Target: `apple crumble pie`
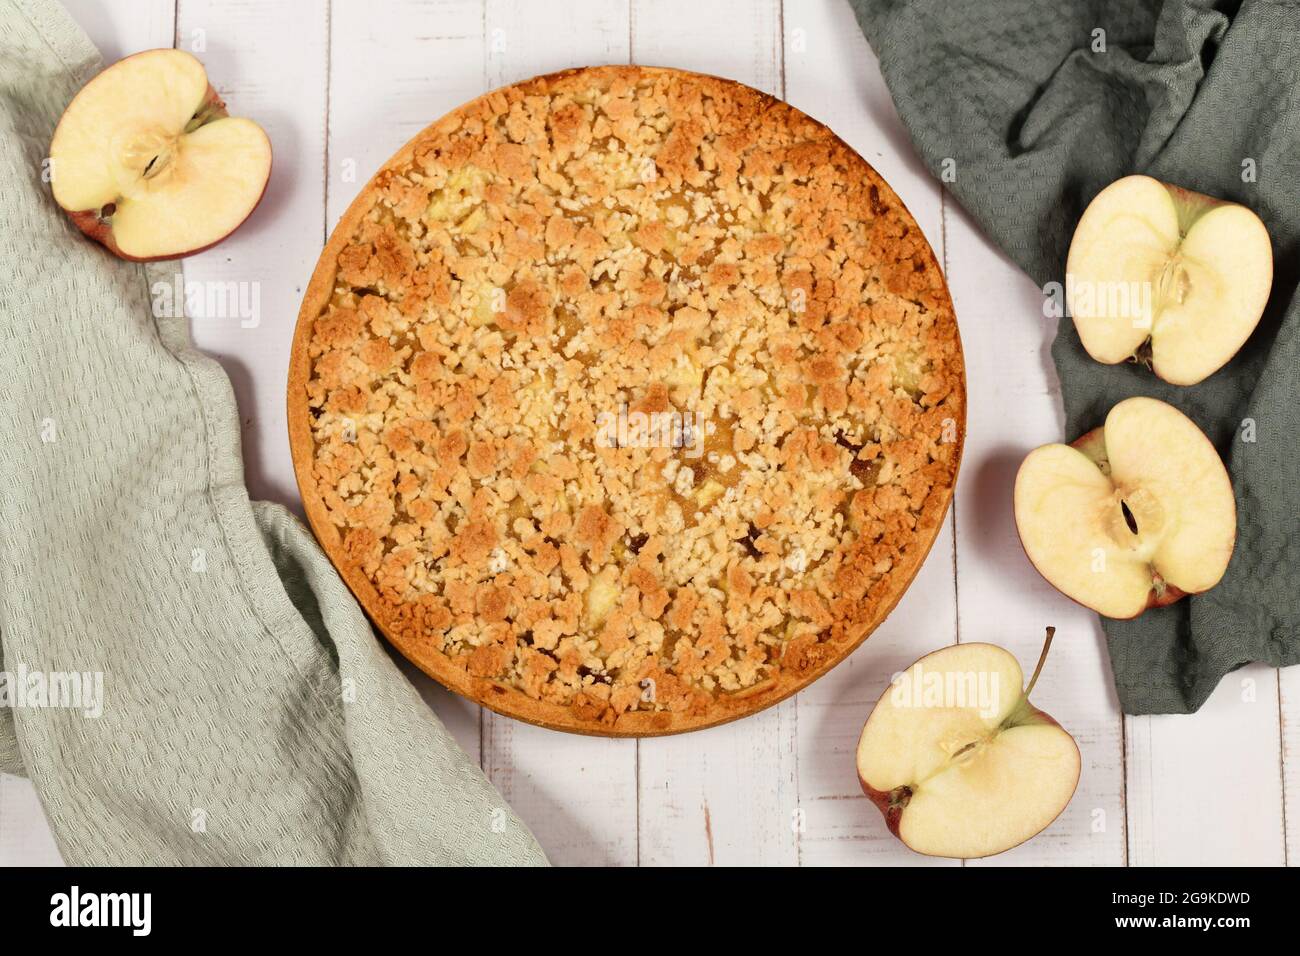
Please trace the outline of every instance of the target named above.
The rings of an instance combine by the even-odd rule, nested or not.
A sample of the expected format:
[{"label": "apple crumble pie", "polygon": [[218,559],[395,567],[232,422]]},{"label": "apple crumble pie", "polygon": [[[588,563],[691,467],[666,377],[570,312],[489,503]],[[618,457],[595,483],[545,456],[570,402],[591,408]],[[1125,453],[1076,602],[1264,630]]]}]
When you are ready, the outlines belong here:
[{"label": "apple crumble pie", "polygon": [[289,380],[289,420],[295,464],[308,516],[325,549],[376,624],[405,655],[449,687],[503,713],[560,729],[615,735],[677,732],[727,721],[775,702],[824,673],[864,638],[897,603],[936,535],[952,493],[964,431],[964,374],[957,328],[943,278],[923,234],[883,179],[827,129],[786,104],[732,81],[664,69],[603,66],[544,76],[487,94],[427,128],[381,169],[332,233],[302,305]]}]

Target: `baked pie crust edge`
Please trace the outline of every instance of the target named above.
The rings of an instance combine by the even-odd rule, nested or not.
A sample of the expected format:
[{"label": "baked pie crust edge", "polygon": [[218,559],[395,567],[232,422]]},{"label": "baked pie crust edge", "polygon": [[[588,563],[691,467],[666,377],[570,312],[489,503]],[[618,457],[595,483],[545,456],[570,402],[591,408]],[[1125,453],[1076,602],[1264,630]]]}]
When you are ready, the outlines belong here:
[{"label": "baked pie crust edge", "polygon": [[[287,419],[291,456],[308,523],[335,568],[376,627],[408,660],[449,689],[500,714],[550,729],[595,736],[616,737],[661,736],[708,728],[746,717],[777,703],[813,683],[852,653],[891,613],[913,581],[940,532],[954,492],[966,431],[966,385],[961,341],[946,283],[930,244],[901,200],[869,163],[828,128],[787,103],[736,81],[674,68],[635,66],[578,67],[546,74],[493,90],[460,106],[420,131],[377,170],[333,229],[305,291],[292,342],[287,383]],[[544,93],[558,83],[583,75],[620,77],[629,80],[665,75],[752,99],[756,113],[787,113],[791,122],[813,124],[849,163],[859,163],[867,182],[878,191],[883,209],[919,238],[914,254],[914,270],[933,278],[937,310],[934,324],[948,335],[953,352],[947,370],[953,380],[944,402],[956,429],[946,483],[927,496],[904,554],[885,574],[889,588],[875,597],[871,614],[849,621],[843,638],[820,640],[798,668],[781,667],[774,677],[739,691],[713,694],[709,707],[680,710],[628,710],[613,716],[607,710],[541,701],[502,681],[479,677],[427,642],[410,636],[382,613],[383,603],[373,581],[348,553],[318,489],[314,471],[316,447],[306,389],[314,371],[309,347],[315,323],[334,295],[340,253],[379,200],[379,178],[412,162],[417,148],[453,118],[472,115],[494,97],[515,88]]]}]

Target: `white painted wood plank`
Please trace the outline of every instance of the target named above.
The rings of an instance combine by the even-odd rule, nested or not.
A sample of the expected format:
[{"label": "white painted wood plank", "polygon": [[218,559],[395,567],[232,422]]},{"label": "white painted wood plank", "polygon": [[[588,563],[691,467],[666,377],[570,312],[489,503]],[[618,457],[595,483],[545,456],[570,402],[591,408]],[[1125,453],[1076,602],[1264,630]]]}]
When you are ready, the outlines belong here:
[{"label": "white painted wood plank", "polygon": [[1193,715],[1127,717],[1128,767],[1129,858],[1131,865],[1190,866],[1243,865],[1282,865],[1285,861],[1278,709],[1277,670],[1255,664],[1226,676],[1201,710]]},{"label": "white painted wood plank", "polygon": [[831,128],[871,164],[899,195],[942,260],[941,189],[917,155],[893,105],[874,54],[858,26],[848,3],[822,0],[784,0],[784,28],[785,100]]},{"label": "white painted wood plank", "polygon": [[1285,852],[1287,865],[1300,865],[1300,665],[1278,670],[1278,686],[1282,755],[1282,776],[1284,795]]},{"label": "white painted wood plank", "polygon": [[101,0],[62,0],[64,7],[99,49],[106,65],[127,55],[149,49],[173,46],[175,31],[175,0],[134,0],[130,2],[105,2]]},{"label": "white painted wood plank", "polygon": [[895,865],[918,866],[951,865],[952,861],[938,860],[913,853],[889,833],[879,812],[863,795],[856,775],[856,744],[869,713],[894,676],[926,652],[952,642],[955,631],[951,530],[946,524],[928,559],[898,607],[871,637],[838,667],[797,696],[798,732],[797,751],[799,800],[805,814],[805,830],[799,835],[799,858],[801,865]]},{"label": "white painted wood plank", "polygon": [[532,831],[553,864],[569,866],[632,866],[637,864],[636,769],[637,741],[579,736],[543,729],[484,711],[483,767],[490,780]]},{"label": "white painted wood plank", "polygon": [[[987,243],[962,212],[952,207],[947,218],[947,254],[950,280],[964,336],[970,384],[971,416],[957,512],[958,575],[961,639],[998,642],[1017,653],[1028,671],[1036,657],[1044,624],[1055,623],[1060,629],[1052,661],[1036,695],[1037,703],[1053,714],[1076,736],[1085,758],[1079,792],[1061,819],[1039,838],[988,863],[1043,864],[1047,863],[1114,864],[1125,860],[1123,728],[1111,684],[1100,627],[1094,616],[1060,597],[1027,565],[1016,537],[1009,493],[1020,458],[1034,445],[1062,438],[1056,380],[1048,351],[1055,327],[1041,318],[1041,297],[1033,285]],[[1195,859],[1199,842],[1188,838],[1199,807],[1218,804],[1204,799],[1205,758],[1177,765],[1160,759],[1160,747],[1204,750],[1207,734],[1225,764],[1240,756],[1234,734],[1206,720],[1195,732],[1185,723],[1162,721],[1151,750],[1129,750],[1128,802],[1144,799],[1136,780],[1167,779],[1173,765],[1184,767],[1182,778],[1163,790],[1196,796],[1175,813],[1167,808],[1149,818],[1150,827],[1168,838],[1151,837],[1161,846],[1181,845]],[[1277,724],[1258,709],[1236,713],[1235,721],[1251,720],[1250,739],[1263,742],[1256,757],[1242,765],[1267,806],[1278,785],[1267,745]],[[1265,858],[1267,848],[1281,845],[1273,831],[1276,812],[1248,823],[1251,832],[1224,838],[1224,846],[1237,846],[1226,862],[1247,862]],[[786,11],[787,34],[794,25],[789,2]],[[1148,761],[1160,762],[1161,774],[1151,774]]]},{"label": "white painted wood plank", "polygon": [[754,716],[719,727],[678,737],[642,740],[640,747],[640,864],[646,866],[790,866],[798,863],[797,844],[814,811],[800,803],[797,786],[798,755],[797,711],[794,699],[789,699]]},{"label": "white painted wood plank", "polygon": [[43,810],[33,788],[27,779],[7,774],[0,774],[0,867],[25,866],[62,866],[63,862],[45,819]]},{"label": "white painted wood plank", "polygon": [[[784,0],[785,42],[780,41],[781,5],[775,0],[704,5],[677,0],[544,5],[498,0],[427,2],[334,3],[328,208],[306,213],[313,174],[296,162],[277,211],[207,256],[237,253],[227,267],[217,258],[204,276],[247,277],[268,245],[252,231],[275,227],[290,244],[299,230],[319,241],[375,167],[427,122],[491,86],[570,65],[632,59],[735,77],[779,94],[783,52],[788,98],[838,131],[882,172],[907,203],[937,249],[943,226],[926,194],[933,184],[919,169],[845,4],[823,0]],[[852,773],[852,750],[861,722],[891,673],[940,642],[947,614],[931,600],[951,577],[936,556],[953,545],[945,535],[898,611],[848,662],[784,707],[716,731],[642,744],[642,803],[639,814],[626,766],[635,767],[636,743],[569,737],[494,718],[483,763],[558,862],[633,863],[640,824],[643,862],[708,861],[710,831],[715,862],[883,862],[912,862],[862,805]],[[1081,789],[1062,821],[1024,848],[990,862],[1117,863],[1125,852],[1120,727],[1099,630],[1092,616],[1061,599],[1023,562],[1010,514],[1009,487],[1021,455],[1035,444],[1063,437],[1048,347],[1052,330],[1038,319],[1038,292],[987,244],[961,213],[949,208],[947,258],[972,380],[972,417],[956,517],[961,638],[1003,642],[1032,666],[1043,623],[1060,627],[1054,659],[1035,698],[1077,736],[1085,756]],[[1282,862],[1283,793],[1291,860],[1300,852],[1300,667],[1279,674],[1253,667],[1228,678],[1199,716],[1130,719],[1128,725],[1129,844],[1133,863]],[[276,146],[275,190],[288,160],[315,149],[296,134],[313,96],[323,104],[324,87],[285,96],[296,68],[329,50],[313,33],[285,36],[264,26],[278,18],[265,4],[182,3],[182,30],[174,30],[171,0],[124,3],[65,0],[110,61],[137,50],[192,41],[206,27],[210,53],[200,54],[235,110],[266,124]],[[253,419],[249,479],[261,496],[293,498],[289,457],[262,436],[282,437],[283,358],[259,359],[266,332],[195,325],[198,342],[227,360],[247,419]],[[5,777],[0,782],[0,864],[43,861],[53,849],[28,783]],[[471,752],[478,753],[479,710],[418,677],[422,692]],[[286,321],[286,339],[315,250],[293,277],[287,312],[266,297],[272,287],[285,298],[282,269],[261,288],[262,323]],[[792,839],[790,803],[804,810],[806,830]],[[1254,679],[1256,703],[1242,701],[1241,678]],[[229,36],[220,25],[242,19],[243,31]],[[313,181],[324,195],[325,156]],[[289,74],[279,80],[253,76],[258,69]],[[259,217],[278,201],[269,193]]]},{"label": "white painted wood plank", "polygon": [[[204,316],[191,310],[191,326],[197,346],[223,363],[233,383],[242,418],[246,477],[251,495],[297,505],[298,497],[288,450],[283,393],[289,351],[302,292],[316,264],[324,238],[326,181],[326,101],[330,28],[324,6],[311,0],[272,4],[234,4],[205,0],[182,0],[176,34],[181,45],[204,61],[214,85],[236,115],[247,115],[262,124],[273,142],[274,168],[265,198],[253,218],[220,247],[184,260],[185,280],[199,289],[237,288],[257,310]],[[478,760],[481,733],[478,708],[448,693],[394,653],[401,666],[468,753]],[[371,171],[338,163],[332,167],[348,201]],[[336,134],[334,155],[347,157],[349,143]],[[355,86],[344,85],[344,102],[356,102]],[[336,54],[350,56],[346,39]]]},{"label": "white painted wood plank", "polygon": [[627,62],[629,53],[629,10],[626,0],[566,0],[562,3],[539,4],[534,0],[485,0],[487,84],[493,88],[566,68]]},{"label": "white painted wood plank", "polygon": [[[326,228],[330,230],[379,166],[420,130],[486,89],[484,61],[484,13],[482,0],[448,0],[435,4],[403,0],[332,3],[327,42],[312,41],[308,46],[317,56],[328,49],[328,152],[314,157],[314,168],[308,172],[317,194],[315,218],[294,216],[285,224],[300,231],[303,243],[315,245],[294,291],[295,301],[286,320],[292,324],[304,286],[317,259]],[[447,691],[393,653],[401,667],[472,759],[482,761],[482,709]],[[299,105],[295,112],[325,116],[324,102],[319,108]],[[284,368],[282,364],[277,387],[283,389]],[[322,193],[326,198],[323,215],[320,206]],[[308,2],[314,9],[323,10],[323,5]],[[321,96],[327,88],[319,79]]]},{"label": "white painted wood plank", "polygon": [[[792,825],[794,811],[799,808],[794,756],[797,739],[797,706],[793,699],[745,720],[706,732],[640,742],[641,861],[648,864],[711,863],[722,865],[792,865],[798,862],[798,835]],[[778,96],[783,94],[778,0],[732,0],[703,4],[689,0],[633,0],[631,6],[632,60],[639,64],[678,67],[732,78]]]},{"label": "white painted wood plank", "polygon": [[[637,742],[578,737],[533,727],[484,710],[483,765],[490,778],[533,831],[553,862],[568,865],[634,865],[637,860]],[[562,4],[541,4],[524,0],[486,0],[483,17],[485,64],[484,90],[566,67],[628,61],[628,16],[626,4],[595,0],[576,0]]]},{"label": "white painted wood plank", "polygon": [[990,245],[970,219],[952,202],[946,205],[948,276],[963,336],[968,378],[968,431],[956,508],[960,641],[995,643],[1017,655],[1027,676],[1033,670],[1047,625],[1058,627],[1051,657],[1033,699],[1075,737],[1084,761],[1078,790],[1065,813],[1044,833],[1020,847],[984,863],[1036,865],[1075,863],[1082,865],[1122,865],[1125,852],[1122,726],[1097,617],[1056,592],[1029,564],[1020,545],[1011,506],[1014,477],[1024,455],[1035,446],[1064,438],[1058,386],[1049,353],[1056,321],[1043,318],[1041,293],[1017,267]]},{"label": "white painted wood plank", "polygon": [[327,223],[331,229],[376,169],[415,134],[457,106],[480,95],[487,89],[483,0],[444,0],[435,4],[413,0],[370,0],[332,4],[329,108],[328,197]]},{"label": "white painted wood plank", "polygon": [[721,76],[743,82],[776,96],[782,96],[781,74],[780,0],[630,0],[633,62],[641,65],[673,67]]},{"label": "white painted wood plank", "polygon": [[[1023,605],[1015,587],[991,596],[985,579],[966,573],[986,567],[974,547],[961,548],[964,535],[985,534],[989,511],[1001,515],[1005,526],[997,547],[1014,559],[1020,554],[1009,509],[1010,484],[984,478],[997,437],[983,426],[1005,420],[1003,404],[1019,405],[1019,396],[986,397],[988,389],[998,390],[1007,364],[1023,365],[1028,375],[1014,376],[1020,380],[1043,378],[1047,328],[1033,324],[1037,306],[1032,285],[963,220],[945,238],[937,187],[918,159],[897,116],[872,56],[846,4],[828,4],[807,0],[785,0],[786,85],[790,101],[827,123],[872,162],[901,196],[946,264],[965,344],[970,384],[971,413],[957,510],[959,559],[957,579],[962,600],[963,640],[989,640],[1009,646],[1031,667],[1042,636],[1037,622],[1020,634],[988,633],[981,624],[1007,620],[1006,610]],[[1070,824],[1071,839],[1105,862],[1123,861],[1122,784],[1118,719],[1098,646],[1057,656],[1092,661],[1090,688],[1111,712],[1098,726],[1076,724],[1071,728],[1106,779],[1082,787],[1068,815],[1039,840],[1052,848],[1031,845],[1000,859],[1030,862],[1040,853],[1058,860],[1075,852],[1061,844],[1058,831]],[[841,741],[848,776],[852,748],[863,718],[890,675],[921,654],[952,640],[952,628],[932,598],[952,575],[935,569],[938,554],[952,547],[951,537],[940,540],[908,597],[886,624],[848,663],[855,669],[868,668],[871,692],[852,695],[844,726],[824,737]],[[1003,321],[986,319],[987,306],[1004,300],[1008,290],[1021,292],[1030,345],[1009,357],[999,349]],[[1042,387],[1036,407],[1050,427],[1044,441],[1058,428],[1055,398]],[[799,696],[801,710],[837,683],[849,681],[842,669]],[[858,817],[841,809],[843,833],[850,840],[868,839],[877,829],[873,818],[863,833],[854,830]],[[844,851],[832,843],[828,857],[820,855],[807,836],[801,846],[804,861],[834,862]],[[826,799],[850,805],[858,801],[856,780],[841,782],[842,792],[824,791]],[[1084,717],[1096,711],[1085,694],[1079,694],[1073,708]],[[986,357],[1001,354],[1004,369],[985,377]],[[811,761],[801,719],[800,773]],[[881,848],[888,862],[896,862],[900,851],[890,839]],[[1071,609],[1092,635],[1097,631],[1089,614]],[[871,668],[871,653],[884,654],[891,666]],[[800,779],[806,800],[816,781]],[[1000,272],[980,279],[989,262]],[[847,96],[837,84],[846,84],[854,91]]]},{"label": "white painted wood plank", "polygon": [[[862,794],[856,775],[855,752],[862,725],[892,677],[922,654],[956,640],[956,599],[953,568],[954,546],[950,516],[916,580],[900,605],[866,643],[834,671],[798,695],[798,787],[807,827],[799,836],[799,858],[803,865],[944,865],[948,862],[915,855],[889,834],[879,813]],[[902,198],[941,259],[943,252],[940,190],[910,146],[871,52],[846,3],[826,3],[821,0],[784,0],[784,51],[786,99],[828,126],[869,161]]]},{"label": "white painted wood plank", "polygon": [[251,496],[296,505],[298,497],[289,455],[284,403],[284,378],[301,292],[319,254],[322,226],[327,23],[323,6],[308,0],[268,4],[233,4],[207,0],[184,0],[178,5],[177,44],[203,61],[212,83],[232,114],[252,118],[265,128],[273,147],[273,170],[259,209],[229,238],[209,251],[183,260],[191,330],[197,347],[223,363],[232,382],[240,409],[246,477]]},{"label": "white painted wood plank", "polygon": [[[174,31],[174,0],[144,0],[131,4],[106,4],[92,0],[66,0],[65,5],[69,13],[100,51],[106,65],[132,53],[147,49],[172,46]],[[0,773],[0,866],[58,866],[62,862],[35,791],[27,779]]]}]

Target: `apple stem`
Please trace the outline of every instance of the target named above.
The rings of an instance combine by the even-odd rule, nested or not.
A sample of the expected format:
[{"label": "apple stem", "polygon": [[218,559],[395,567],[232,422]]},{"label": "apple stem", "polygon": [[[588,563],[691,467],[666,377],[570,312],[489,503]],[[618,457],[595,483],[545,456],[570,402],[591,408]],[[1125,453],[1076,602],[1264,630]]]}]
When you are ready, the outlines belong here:
[{"label": "apple stem", "polygon": [[1037,681],[1042,671],[1050,649],[1055,631],[1053,626],[1046,627],[1046,635],[1044,644],[1038,661],[1029,683],[1024,692],[1024,697],[1028,698],[1032,692]]}]

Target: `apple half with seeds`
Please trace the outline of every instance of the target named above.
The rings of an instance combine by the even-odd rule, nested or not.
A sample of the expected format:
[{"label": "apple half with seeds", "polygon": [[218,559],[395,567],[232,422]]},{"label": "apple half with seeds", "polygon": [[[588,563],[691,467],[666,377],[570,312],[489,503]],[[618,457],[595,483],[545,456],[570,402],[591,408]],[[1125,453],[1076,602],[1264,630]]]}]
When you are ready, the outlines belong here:
[{"label": "apple half with seeds", "polygon": [[1050,444],[1031,451],[1020,467],[1014,489],[1014,511],[1018,532],[1030,561],[1050,584],[1072,599],[1110,618],[1126,619],[1213,587],[1224,575],[1235,546],[1237,525],[1234,493],[1226,468],[1211,442],[1195,423],[1169,404],[1150,398],[1134,397],[1114,405],[1103,424],[1070,445]]},{"label": "apple half with seeds", "polygon": [[1081,758],[1076,742],[1054,719],[1031,704],[1029,698],[1045,662],[1054,630],[1050,628],[1030,685],[1022,690],[1023,673],[1015,657],[1003,648],[984,643],[957,644],[924,656],[895,679],[868,718],[857,747],[857,769],[862,789],[882,813],[890,831],[912,850],[925,855],[959,858],[985,857],[1013,848],[1045,829],[1069,803],[1080,778]]},{"label": "apple half with seeds", "polygon": [[59,122],[50,145],[50,171],[54,198],[80,230],[122,258],[139,261],[176,258],[207,249],[233,232],[258,205],[269,178],[273,153],[266,133],[252,120],[228,116],[201,63],[188,52],[159,48],[126,57],[99,73],[74,97]]},{"label": "apple half with seeds", "polygon": [[1258,216],[1249,209],[1138,174],[1120,179],[1100,192],[1087,207],[1074,234],[1068,254],[1066,292],[1068,306],[1085,349],[1097,361],[1112,365],[1131,359],[1148,362],[1155,374],[1171,384],[1190,385],[1201,381],[1226,364],[1247,340],[1261,318],[1273,281],[1273,255],[1268,231]]}]

